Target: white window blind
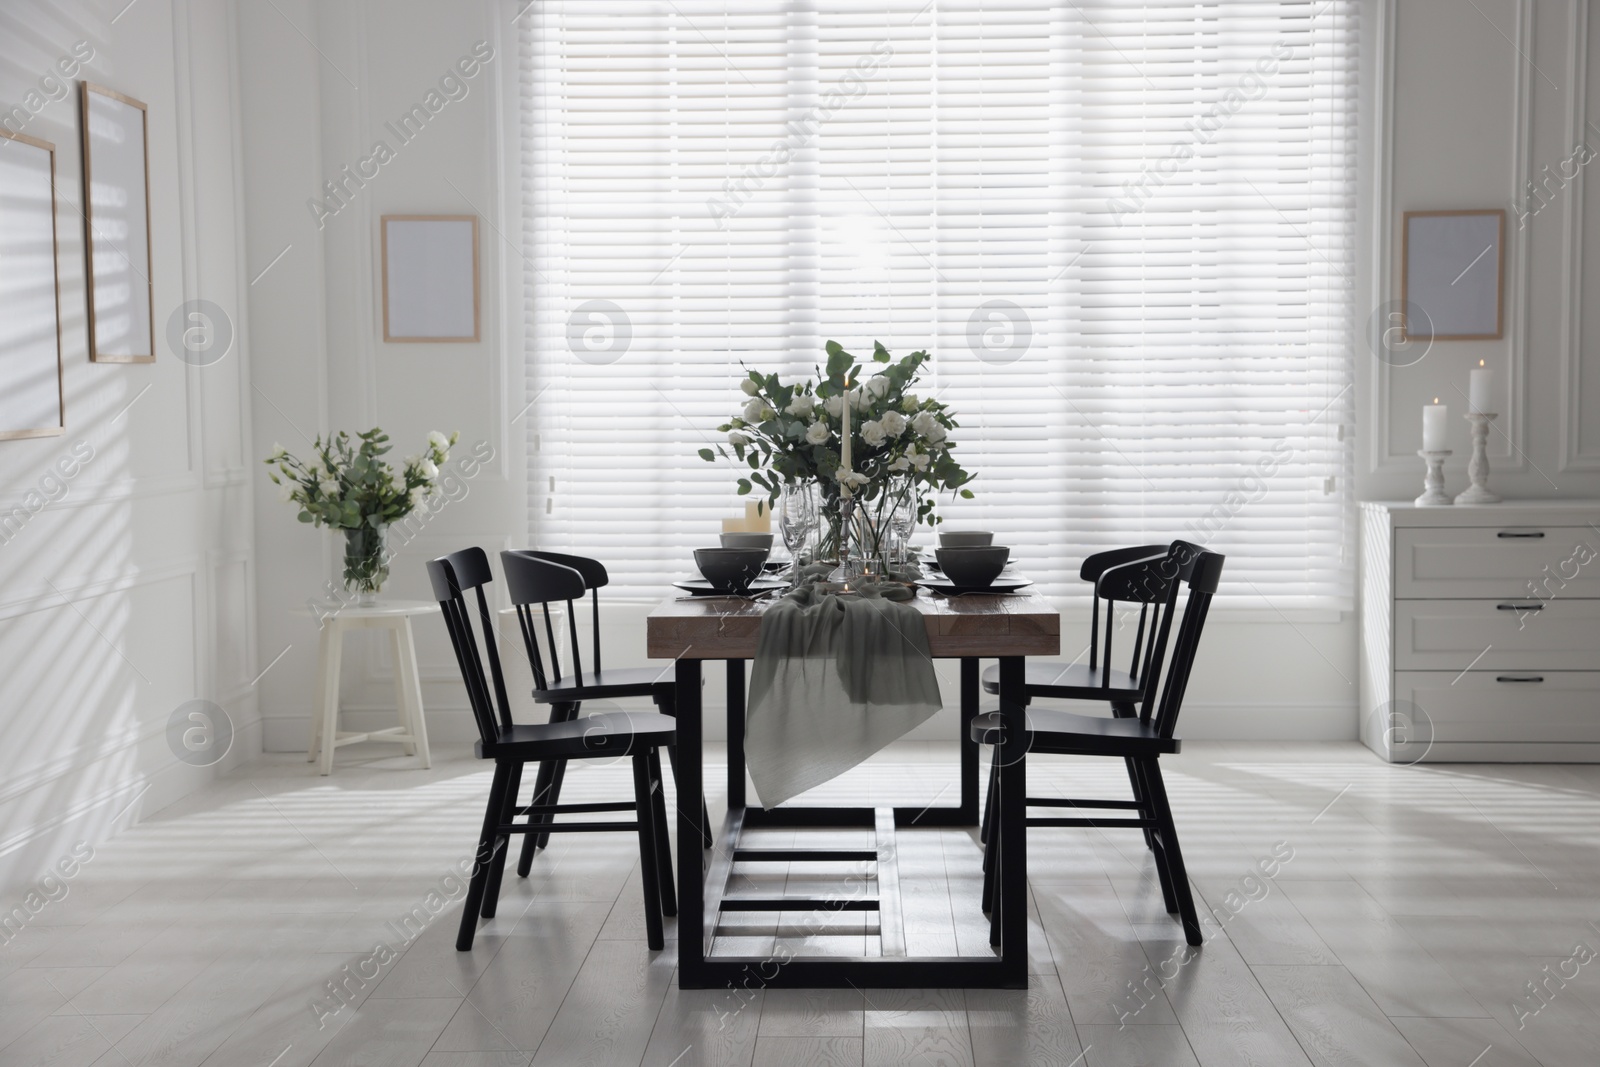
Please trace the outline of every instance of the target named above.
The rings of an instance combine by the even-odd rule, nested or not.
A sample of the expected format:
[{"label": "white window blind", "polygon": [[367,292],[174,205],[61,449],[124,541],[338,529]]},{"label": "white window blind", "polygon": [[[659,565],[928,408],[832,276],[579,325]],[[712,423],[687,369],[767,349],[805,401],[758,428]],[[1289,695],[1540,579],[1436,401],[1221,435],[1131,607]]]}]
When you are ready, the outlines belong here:
[{"label": "white window blind", "polygon": [[1080,558],[1101,548],[1187,537],[1229,554],[1222,597],[1280,607],[1346,606],[1351,598],[1351,303],[1358,28],[1355,1],[1226,3],[864,0],[732,4],[709,0],[548,0],[525,13],[521,25],[525,290],[534,543],[601,556],[622,590],[653,597],[738,507],[733,471],[696,457],[739,404],[740,363],[802,376],[831,338],[864,355],[878,339],[899,356],[924,347],[935,355],[927,386],[959,411],[958,455],[977,476],[974,501],[948,504],[946,522],[1000,530],[1022,568],[1052,593],[1077,593]]}]

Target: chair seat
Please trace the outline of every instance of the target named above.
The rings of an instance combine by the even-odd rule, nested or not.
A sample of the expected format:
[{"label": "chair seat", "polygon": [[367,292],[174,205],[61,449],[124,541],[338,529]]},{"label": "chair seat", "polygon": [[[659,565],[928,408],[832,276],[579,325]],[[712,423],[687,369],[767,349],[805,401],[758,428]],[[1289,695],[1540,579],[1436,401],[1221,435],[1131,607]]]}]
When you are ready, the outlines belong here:
[{"label": "chair seat", "polygon": [[[1029,752],[1144,757],[1175,753],[1181,750],[1181,741],[1176,738],[1164,738],[1150,725],[1137,718],[1109,718],[1041,708],[1029,708],[1026,713]],[[971,738],[980,745],[996,745],[1002,741],[1001,719],[998,710],[977,715],[971,725]]]},{"label": "chair seat", "polygon": [[603,699],[621,697],[670,695],[674,682],[674,667],[670,664],[663,667],[628,668],[586,672],[580,676],[569,675],[543,689],[534,689],[533,696],[536,703],[561,703],[591,699]]},{"label": "chair seat", "polygon": [[[1025,669],[1025,694],[1027,699],[1040,696],[1057,698],[1114,701],[1139,701],[1142,697],[1142,685],[1126,672],[1105,667],[1091,668],[1085,664],[1029,659]],[[986,693],[997,694],[999,690],[999,667],[991,666],[982,673],[982,686]]]},{"label": "chair seat", "polygon": [[675,722],[671,717],[655,712],[618,711],[583,716],[560,723],[518,724],[501,728],[496,742],[487,748],[481,740],[474,749],[480,758],[500,758],[533,762],[550,759],[612,758],[630,754],[640,747],[668,746],[675,743]]}]

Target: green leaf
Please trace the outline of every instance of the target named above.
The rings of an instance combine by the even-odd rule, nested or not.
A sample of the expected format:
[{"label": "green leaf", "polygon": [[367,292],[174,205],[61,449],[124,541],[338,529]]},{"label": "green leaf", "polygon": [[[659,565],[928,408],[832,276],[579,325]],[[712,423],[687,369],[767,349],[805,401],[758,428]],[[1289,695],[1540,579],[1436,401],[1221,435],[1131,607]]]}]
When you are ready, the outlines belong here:
[{"label": "green leaf", "polygon": [[965,499],[973,499],[975,494],[969,489],[962,488],[959,493],[960,496]]},{"label": "green leaf", "polygon": [[698,451],[698,455],[705,461],[710,462],[714,462],[715,456],[710,448],[703,448]]},{"label": "green leaf", "polygon": [[737,484],[737,492],[739,496],[748,495],[752,489],[751,482],[747,479],[740,478]]},{"label": "green leaf", "polygon": [[873,361],[879,363],[886,363],[890,362],[891,358],[890,354],[880,341],[874,341],[874,352]]}]

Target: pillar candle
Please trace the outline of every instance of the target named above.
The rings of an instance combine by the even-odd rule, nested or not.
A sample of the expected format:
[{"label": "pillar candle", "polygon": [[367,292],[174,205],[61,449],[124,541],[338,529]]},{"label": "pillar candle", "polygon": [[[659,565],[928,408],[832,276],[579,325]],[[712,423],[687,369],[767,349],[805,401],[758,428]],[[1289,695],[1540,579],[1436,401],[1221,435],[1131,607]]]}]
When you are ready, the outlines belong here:
[{"label": "pillar candle", "polygon": [[1423,410],[1423,443],[1422,447],[1424,451],[1442,451],[1446,449],[1448,407],[1439,403],[1436,397],[1434,404],[1425,406]]},{"label": "pillar candle", "polygon": [[767,502],[764,497],[761,501],[746,501],[746,511],[743,529],[747,532],[771,533],[771,511],[767,506]]},{"label": "pillar candle", "polygon": [[840,468],[847,474],[851,473],[852,462],[851,393],[849,386],[849,379],[846,377],[842,409],[841,454]]},{"label": "pillar candle", "polygon": [[1491,394],[1493,378],[1493,370],[1485,368],[1484,361],[1480,360],[1479,367],[1470,371],[1469,394],[1469,412],[1476,414],[1491,412]]}]

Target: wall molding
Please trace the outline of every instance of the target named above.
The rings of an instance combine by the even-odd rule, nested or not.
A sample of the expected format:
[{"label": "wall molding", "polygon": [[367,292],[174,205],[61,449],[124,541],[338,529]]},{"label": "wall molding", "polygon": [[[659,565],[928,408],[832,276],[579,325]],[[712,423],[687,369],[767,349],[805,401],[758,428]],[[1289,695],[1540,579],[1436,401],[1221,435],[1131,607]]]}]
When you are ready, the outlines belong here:
[{"label": "wall molding", "polygon": [[[1570,183],[1563,235],[1564,290],[1567,306],[1562,326],[1562,384],[1566,402],[1561,409],[1559,471],[1600,471],[1600,451],[1583,449],[1582,404],[1583,389],[1582,352],[1584,321],[1584,234],[1586,222],[1586,172]],[[1568,149],[1589,141],[1587,92],[1589,31],[1588,0],[1571,0],[1569,7],[1568,75],[1570,88],[1567,101]]]}]

